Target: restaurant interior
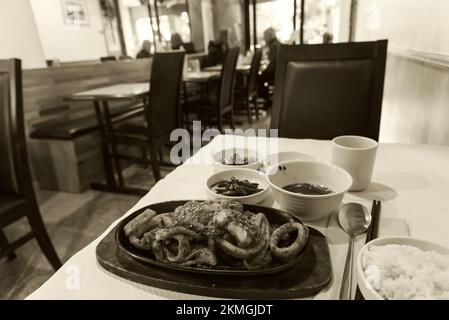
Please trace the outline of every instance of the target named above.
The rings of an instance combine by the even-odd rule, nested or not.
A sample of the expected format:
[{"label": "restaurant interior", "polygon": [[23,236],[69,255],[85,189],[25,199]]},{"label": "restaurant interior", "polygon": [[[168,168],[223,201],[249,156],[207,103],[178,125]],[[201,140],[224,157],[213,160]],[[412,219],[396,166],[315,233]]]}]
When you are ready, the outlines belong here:
[{"label": "restaurant interior", "polygon": [[0,247],[0,300],[77,299],[302,299],[333,300],[449,299],[449,89],[448,0],[0,0]]}]

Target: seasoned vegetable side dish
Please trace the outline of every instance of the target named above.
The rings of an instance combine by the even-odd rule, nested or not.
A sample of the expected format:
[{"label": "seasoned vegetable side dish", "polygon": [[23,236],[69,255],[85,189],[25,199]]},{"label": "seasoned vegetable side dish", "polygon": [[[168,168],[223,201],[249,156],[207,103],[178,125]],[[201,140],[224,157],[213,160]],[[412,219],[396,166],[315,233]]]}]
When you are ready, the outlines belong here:
[{"label": "seasoned vegetable side dish", "polygon": [[247,180],[240,180],[233,177],[228,180],[222,180],[215,184],[211,187],[214,192],[221,195],[234,197],[239,196],[246,196],[255,194],[264,190],[260,189],[258,183],[252,183]]},{"label": "seasoned vegetable side dish", "polygon": [[264,214],[245,211],[242,204],[232,201],[220,200],[201,202],[191,201],[169,213],[158,214],[151,210],[147,210],[129,222],[124,228],[125,235],[133,246],[138,249],[152,254],[156,260],[166,263],[171,263],[191,267],[199,267],[215,269],[258,270],[284,264],[297,257],[307,244],[309,231],[305,225],[295,222],[289,222],[281,226],[272,226]]}]

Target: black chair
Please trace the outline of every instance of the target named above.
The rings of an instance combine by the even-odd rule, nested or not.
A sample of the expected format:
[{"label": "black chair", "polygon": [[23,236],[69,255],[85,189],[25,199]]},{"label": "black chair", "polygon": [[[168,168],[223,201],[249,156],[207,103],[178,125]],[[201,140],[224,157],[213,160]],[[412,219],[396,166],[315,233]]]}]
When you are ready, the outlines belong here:
[{"label": "black chair", "polygon": [[120,160],[129,160],[146,165],[151,164],[154,176],[157,181],[161,178],[160,169],[160,163],[163,157],[159,154],[158,160],[158,152],[164,145],[170,142],[170,135],[173,130],[180,127],[180,93],[182,81],[185,52],[177,51],[179,52],[156,53],[153,59],[150,84],[150,92],[149,97],[144,109],[144,121],[141,123],[135,121],[124,123],[115,122],[119,124],[113,129],[112,138],[114,144],[135,145],[143,149],[148,149],[150,156],[150,161],[147,157],[147,153],[143,153],[141,158],[128,155],[118,154],[115,156]]},{"label": "black chair", "polygon": [[239,48],[233,48],[226,51],[225,59],[221,73],[220,82],[217,95],[213,97],[209,97],[187,102],[183,107],[183,112],[188,115],[193,114],[197,115],[200,119],[206,118],[211,125],[214,119],[215,123],[220,131],[223,131],[223,124],[224,116],[228,115],[232,129],[234,126],[234,93],[237,63],[240,50]]},{"label": "black chair", "polygon": [[183,43],[183,46],[187,54],[193,54],[197,52],[196,50],[193,42],[185,42],[187,43]]},{"label": "black chair", "polygon": [[[0,60],[0,153],[2,155],[0,163],[0,259],[6,257],[10,259],[15,258],[15,250],[35,237],[46,257],[55,270],[61,267],[61,263],[52,244],[42,220],[33,188],[26,147],[22,93],[21,60]],[[14,242],[10,243],[3,231],[5,227],[25,217],[29,220],[31,231]]]},{"label": "black chair", "polygon": [[263,50],[259,48],[255,50],[251,63],[250,71],[247,78],[246,85],[240,88],[236,88],[235,93],[235,99],[236,101],[235,106],[243,109],[247,114],[249,123],[252,124],[252,114],[254,110],[257,121],[259,118],[259,113],[257,99],[257,86],[258,76],[260,68]]},{"label": "black chair", "polygon": [[277,63],[276,80],[276,87],[272,115],[271,129],[279,129],[279,137],[296,138],[331,139],[337,136],[344,135],[359,135],[378,140],[382,105],[387,46],[387,40],[372,42],[287,46],[281,46]]}]

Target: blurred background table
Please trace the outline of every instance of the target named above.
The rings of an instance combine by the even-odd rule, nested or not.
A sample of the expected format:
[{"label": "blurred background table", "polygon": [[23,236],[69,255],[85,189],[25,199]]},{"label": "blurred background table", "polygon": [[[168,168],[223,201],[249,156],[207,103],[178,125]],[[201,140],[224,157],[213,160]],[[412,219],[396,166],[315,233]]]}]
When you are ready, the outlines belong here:
[{"label": "blurred background table", "polygon": [[99,127],[102,149],[103,161],[106,183],[98,182],[91,183],[91,188],[102,191],[135,194],[143,195],[145,191],[138,189],[125,187],[122,175],[117,173],[122,171],[120,163],[111,159],[109,155],[117,153],[116,147],[111,138],[112,124],[111,117],[112,113],[109,107],[109,101],[128,100],[137,103],[141,100],[142,104],[131,105],[120,112],[121,120],[136,116],[136,114],[143,113],[143,106],[150,90],[150,86],[148,82],[140,82],[138,83],[130,83],[108,86],[76,93],[66,98],[66,100],[77,101],[92,101]]}]

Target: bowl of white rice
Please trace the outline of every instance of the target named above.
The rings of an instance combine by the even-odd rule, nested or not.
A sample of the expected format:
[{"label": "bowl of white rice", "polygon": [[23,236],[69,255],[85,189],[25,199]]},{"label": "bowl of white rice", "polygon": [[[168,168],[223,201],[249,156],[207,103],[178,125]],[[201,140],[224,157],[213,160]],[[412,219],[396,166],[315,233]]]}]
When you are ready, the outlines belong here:
[{"label": "bowl of white rice", "polygon": [[387,237],[374,240],[366,244],[359,253],[357,260],[357,280],[360,290],[366,300],[449,300],[449,249],[430,242],[409,237]]}]

